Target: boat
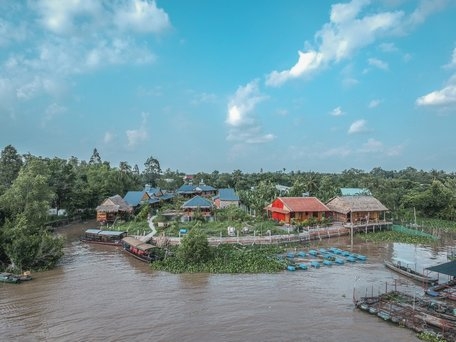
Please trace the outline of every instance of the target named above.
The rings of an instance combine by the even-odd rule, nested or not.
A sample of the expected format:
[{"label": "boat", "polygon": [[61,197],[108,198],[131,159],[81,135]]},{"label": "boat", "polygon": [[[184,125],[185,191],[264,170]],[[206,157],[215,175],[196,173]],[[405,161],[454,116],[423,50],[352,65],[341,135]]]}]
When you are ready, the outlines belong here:
[{"label": "boat", "polygon": [[151,262],[158,259],[157,251],[158,247],[144,242],[131,236],[127,236],[122,239],[122,244],[123,250],[132,256],[142,261],[147,262]]},{"label": "boat", "polygon": [[91,228],[86,230],[84,234],[80,240],[84,242],[89,243],[108,245],[121,245],[121,240],[127,236],[127,232],[122,231],[118,231],[102,230],[94,228]]},{"label": "boat", "polygon": [[405,263],[398,260],[396,262],[392,262],[385,260],[384,263],[386,267],[398,273],[417,281],[427,284],[436,284],[438,281],[438,279],[430,276],[427,276],[414,270],[409,267],[410,263],[405,262]]},{"label": "boat", "polygon": [[332,261],[324,259],[326,260],[323,261],[323,265],[328,266],[332,266]]},{"label": "boat", "polygon": [[287,268],[288,271],[296,271],[296,267],[293,265],[288,265]]},{"label": "boat", "polygon": [[4,272],[5,273],[0,273],[0,282],[7,283],[12,283],[17,284],[21,282],[20,278],[17,276],[13,274]]},{"label": "boat", "polygon": [[320,268],[320,263],[317,261],[311,261],[311,267],[318,268]]},{"label": "boat", "polygon": [[308,269],[308,265],[304,263],[299,263],[298,266],[301,270],[306,270]]}]

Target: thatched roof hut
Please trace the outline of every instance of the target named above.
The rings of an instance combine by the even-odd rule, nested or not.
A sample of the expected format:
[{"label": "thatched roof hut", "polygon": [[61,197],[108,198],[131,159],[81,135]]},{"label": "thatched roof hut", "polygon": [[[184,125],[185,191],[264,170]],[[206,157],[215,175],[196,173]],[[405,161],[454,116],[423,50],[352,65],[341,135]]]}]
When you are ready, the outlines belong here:
[{"label": "thatched roof hut", "polygon": [[357,196],[339,196],[332,199],[325,204],[333,213],[333,217],[338,220],[346,222],[357,222],[365,220],[379,220],[382,214],[388,211],[388,208],[382,204],[379,200],[372,196],[355,195]]},{"label": "thatched roof hut", "polygon": [[103,203],[96,207],[97,215],[97,221],[102,222],[113,222],[118,215],[123,216],[130,214],[133,210],[133,208],[129,206],[127,202],[119,195],[115,195],[106,199]]}]

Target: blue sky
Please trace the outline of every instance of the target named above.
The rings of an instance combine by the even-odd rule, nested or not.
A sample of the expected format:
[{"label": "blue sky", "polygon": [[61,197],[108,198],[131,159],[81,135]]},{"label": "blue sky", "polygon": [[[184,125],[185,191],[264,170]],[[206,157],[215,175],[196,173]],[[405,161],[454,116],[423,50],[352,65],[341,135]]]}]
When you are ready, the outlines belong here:
[{"label": "blue sky", "polygon": [[391,170],[400,170],[410,166],[418,169],[454,172],[456,163],[456,2],[452,0],[392,0],[314,1],[290,0],[281,1],[207,0],[126,0],[0,1],[0,148],[12,144],[19,152],[48,157],[89,159],[94,148],[114,167],[125,161],[142,169],[148,157],[155,156],[163,167],[190,173],[239,170],[246,172],[293,170],[324,172],[338,172],[352,168],[368,171],[375,167]]}]

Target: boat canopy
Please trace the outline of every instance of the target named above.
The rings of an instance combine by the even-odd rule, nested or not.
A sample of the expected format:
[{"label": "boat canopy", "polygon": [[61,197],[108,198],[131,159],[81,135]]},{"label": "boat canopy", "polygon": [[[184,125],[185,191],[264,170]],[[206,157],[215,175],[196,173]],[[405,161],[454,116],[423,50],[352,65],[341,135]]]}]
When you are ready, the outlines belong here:
[{"label": "boat canopy", "polygon": [[456,261],[452,261],[438,265],[426,268],[426,269],[430,271],[439,273],[451,276],[456,277]]},{"label": "boat canopy", "polygon": [[127,244],[140,250],[146,251],[149,250],[153,248],[155,248],[155,246],[144,242],[138,239],[128,236],[122,239],[123,242]]},{"label": "boat canopy", "polygon": [[415,265],[415,262],[409,261],[404,259],[398,258],[393,258],[393,261],[397,262],[395,263],[400,263],[402,265],[406,265],[404,266],[411,265]]},{"label": "boat canopy", "polygon": [[98,235],[103,236],[111,236],[113,237],[126,235],[127,232],[121,231],[111,231],[96,229],[87,229],[85,233],[88,234]]}]

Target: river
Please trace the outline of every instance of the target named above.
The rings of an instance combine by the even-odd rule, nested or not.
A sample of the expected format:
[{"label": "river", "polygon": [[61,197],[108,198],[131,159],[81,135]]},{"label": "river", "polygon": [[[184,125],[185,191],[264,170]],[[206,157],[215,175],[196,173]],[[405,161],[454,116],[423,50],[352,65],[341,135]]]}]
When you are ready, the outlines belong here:
[{"label": "river", "polygon": [[[366,262],[301,271],[273,274],[229,275],[187,274],[177,275],[153,271],[145,264],[110,246],[89,245],[79,242],[78,238],[87,227],[93,226],[92,222],[61,228],[58,232],[66,237],[65,255],[58,267],[50,271],[35,273],[32,281],[19,284],[0,284],[0,341],[7,341],[182,341],[360,341],[419,341],[413,332],[384,322],[380,319],[355,309],[352,300],[353,292],[358,297],[385,287],[385,282],[393,283],[398,276],[384,267],[382,261],[386,258],[399,257],[414,261],[422,268],[447,261],[445,251],[402,244],[387,244],[377,247],[361,243],[355,244],[354,251],[369,256]],[[349,237],[319,241],[319,246],[336,246],[349,249]]]}]

